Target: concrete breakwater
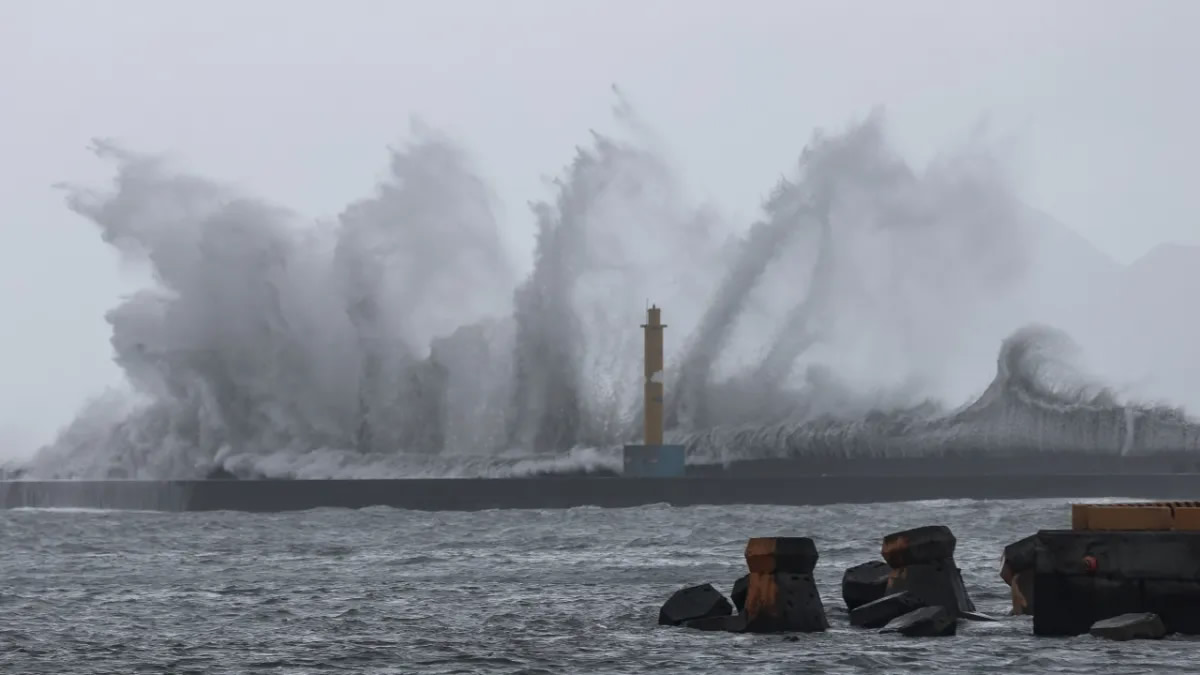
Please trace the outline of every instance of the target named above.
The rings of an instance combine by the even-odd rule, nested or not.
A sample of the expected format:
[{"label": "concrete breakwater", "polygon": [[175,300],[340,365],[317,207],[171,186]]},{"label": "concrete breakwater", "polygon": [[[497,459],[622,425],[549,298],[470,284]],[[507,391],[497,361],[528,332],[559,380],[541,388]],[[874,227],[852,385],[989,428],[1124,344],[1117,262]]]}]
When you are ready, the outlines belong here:
[{"label": "concrete breakwater", "polygon": [[676,506],[752,504],[793,506],[844,503],[872,503],[951,499],[1092,498],[1114,496],[1151,499],[1189,499],[1200,493],[1200,473],[1087,474],[1081,473],[999,475],[982,473],[929,475],[861,474],[852,475],[700,476],[635,478],[579,476],[479,479],[296,480],[106,481],[0,481],[0,508],[48,508],[61,507],[179,511],[205,511],[218,510],[272,512],[327,508],[362,508],[376,506],[433,511],[465,511],[495,509],[544,509],[592,506],[619,508],[663,503]]}]

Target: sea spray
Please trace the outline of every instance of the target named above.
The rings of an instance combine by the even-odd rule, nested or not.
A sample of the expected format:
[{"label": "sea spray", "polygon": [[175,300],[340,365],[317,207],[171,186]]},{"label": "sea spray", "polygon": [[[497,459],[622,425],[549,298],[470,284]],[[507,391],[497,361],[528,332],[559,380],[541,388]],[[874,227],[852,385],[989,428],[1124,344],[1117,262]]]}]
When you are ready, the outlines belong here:
[{"label": "sea spray", "polygon": [[635,330],[646,296],[672,309],[672,319],[682,332],[687,330],[712,285],[713,272],[722,269],[715,233],[719,226],[710,210],[688,207],[663,160],[633,142],[593,133],[593,145],[579,150],[558,186],[556,202],[534,204],[538,227],[533,272],[517,293],[516,411],[513,416],[513,445],[538,451],[560,450],[577,445],[613,445],[626,440],[642,392],[637,372],[641,351],[640,333]]},{"label": "sea spray", "polygon": [[[797,400],[809,365],[827,366],[864,395],[881,389],[908,390],[907,404],[930,398],[960,398],[970,393],[947,363],[965,349],[978,360],[980,344],[990,352],[1004,333],[994,330],[981,336],[971,329],[988,320],[1028,262],[1030,233],[1021,219],[1003,166],[980,158],[974,146],[946,156],[919,172],[896,155],[887,140],[882,112],[877,111],[837,136],[818,132],[802,153],[795,175],[784,178],[764,206],[766,218],[752,227],[684,354],[669,418],[682,427],[704,428],[793,418],[809,404]],[[721,367],[738,352],[749,355],[749,364]],[[972,388],[988,376],[977,361]]]},{"label": "sea spray", "polygon": [[[1200,426],[1177,409],[1117,403],[1112,392],[1079,373],[1074,364],[1078,349],[1067,335],[1048,326],[1028,325],[1004,340],[997,361],[997,373],[986,391],[970,404],[949,411],[933,400],[903,407],[896,401],[878,400],[874,409],[848,412],[862,403],[861,395],[843,396],[837,413],[810,411],[804,418],[765,424],[729,425],[678,436],[675,440],[687,446],[692,463],[722,463],[736,460],[789,458],[826,459],[920,457],[985,455],[995,457],[1036,457],[1039,452],[1066,452],[1134,455],[1158,452],[1200,452]],[[836,396],[836,391],[828,385],[818,390]]]},{"label": "sea spray", "polygon": [[[48,451],[35,458],[34,470],[76,474],[78,466],[106,466],[103,474],[122,476],[196,475],[254,465],[253,458],[283,452],[301,456],[318,449],[373,455],[396,451],[438,452],[444,444],[443,428],[429,423],[444,411],[445,382],[437,363],[429,358],[430,340],[453,327],[511,314],[512,273],[502,259],[485,189],[457,149],[442,138],[423,136],[393,154],[391,172],[373,197],[351,206],[336,223],[301,223],[294,215],[217,184],[170,170],[162,161],[98,143],[97,154],[118,164],[114,191],[108,195],[69,189],[68,205],[100,226],[103,239],[151,267],[156,286],[135,294],[109,313],[116,361],[126,373],[139,401],[135,411],[112,420],[108,431],[84,438],[68,429]],[[43,457],[76,457],[49,465]]]},{"label": "sea spray", "polygon": [[[619,468],[618,445],[637,438],[640,395],[640,321],[646,300],[663,306],[668,327],[669,436],[687,444],[692,463],[757,457],[886,456],[1063,448],[1127,453],[1196,447],[1196,427],[1177,411],[1126,406],[1103,395],[1080,401],[1078,383],[1055,390],[1067,361],[1043,358],[1064,343],[1050,329],[1011,331],[1023,321],[1010,296],[1029,261],[1029,232],[1003,167],[982,148],[970,146],[914,169],[890,147],[880,111],[836,134],[817,134],[765,204],[762,220],[734,240],[713,208],[693,203],[624,100],[616,111],[627,137],[594,133],[555,185],[553,199],[532,206],[537,228],[533,269],[520,284],[503,256],[487,189],[455,143],[426,130],[393,154],[389,174],[372,196],[351,205],[333,222],[312,222],[213,182],[171,170],[163,161],[101,143],[96,151],[118,168],[113,192],[68,189],[68,205],[98,226],[105,241],[151,268],[155,283],[109,312],[115,356],[134,392],[99,397],[25,468],[24,475],[66,477],[336,477],[506,475]],[[974,404],[953,408],[991,375],[994,382]],[[987,364],[1003,339],[997,370]]]}]

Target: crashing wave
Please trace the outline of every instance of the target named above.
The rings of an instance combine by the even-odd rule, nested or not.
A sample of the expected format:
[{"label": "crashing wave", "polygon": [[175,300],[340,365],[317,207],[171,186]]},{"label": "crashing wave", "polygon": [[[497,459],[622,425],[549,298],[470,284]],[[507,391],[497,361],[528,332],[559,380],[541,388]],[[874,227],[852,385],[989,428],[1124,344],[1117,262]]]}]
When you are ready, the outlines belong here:
[{"label": "crashing wave", "polygon": [[[1010,455],[1053,451],[1129,455],[1200,450],[1200,426],[1176,408],[1120,404],[1112,391],[1082,378],[1078,365],[1072,361],[1077,349],[1066,333],[1044,326],[1027,326],[1005,340],[1000,351],[996,376],[984,393],[970,405],[948,412],[931,402],[898,410],[873,410],[861,416],[845,417],[826,414],[798,422],[787,421],[768,426],[749,425],[708,430],[676,439],[686,445],[692,462],[725,462],[750,459],[791,458],[925,457],[944,455]],[[829,395],[819,387],[804,395],[820,400]]]},{"label": "crashing wave", "polygon": [[986,360],[1006,333],[1026,320],[1013,308],[1016,283],[1030,264],[1030,234],[1001,167],[976,146],[945,155],[918,171],[891,150],[879,112],[835,135],[818,133],[764,205],[764,219],[736,237],[713,209],[693,205],[624,102],[617,116],[633,139],[595,134],[557,181],[554,201],[533,205],[537,229],[533,270],[521,283],[505,258],[488,190],[456,144],[426,129],[393,154],[387,180],[331,222],[312,222],[213,182],[172,171],[162,161],[99,142],[96,153],[118,167],[114,191],[68,190],[68,206],[98,226],[105,241],[150,270],[155,282],[108,313],[115,356],[133,393],[110,392],[91,403],[20,471],[30,477],[92,478],[493,476],[619,470],[619,446],[639,436],[641,335],[637,328],[647,293],[668,312],[668,435],[688,445],[690,463],[793,457],[900,457],[1044,450],[1131,454],[1198,448],[1197,428],[1179,410],[1122,404],[1110,391],[1079,379],[1066,336],[1048,328],[1028,327],[1004,339],[995,380],[983,395],[966,407],[947,411],[939,401],[963,401],[987,375]]}]

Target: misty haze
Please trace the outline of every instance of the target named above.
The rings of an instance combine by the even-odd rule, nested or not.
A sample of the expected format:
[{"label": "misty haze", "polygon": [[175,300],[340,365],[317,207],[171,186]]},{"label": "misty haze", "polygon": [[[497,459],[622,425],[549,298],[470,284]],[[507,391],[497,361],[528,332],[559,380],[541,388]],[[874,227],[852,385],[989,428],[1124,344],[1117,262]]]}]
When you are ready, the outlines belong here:
[{"label": "misty haze", "polygon": [[[229,176],[191,168],[194,141],[157,143],[105,136],[92,145],[104,172],[81,182],[84,137],[75,137],[69,165],[55,169],[60,207],[52,216],[83,251],[78,218],[92,225],[88,260],[119,259],[123,296],[97,308],[118,374],[54,405],[66,419],[39,444],[14,388],[5,409],[10,472],[28,476],[178,478],[222,474],[269,477],[489,475],[616,465],[620,445],[638,438],[640,406],[638,321],[648,301],[664,307],[667,324],[668,436],[688,446],[693,463],[750,456],[934,452],[949,443],[985,451],[999,443],[1129,452],[1196,447],[1198,437],[1179,412],[1200,406],[1192,382],[1200,372],[1190,300],[1198,286],[1195,245],[1150,239],[1148,252],[1120,262],[1088,241],[1089,222],[1064,224],[1022,194],[1029,161],[1012,152],[1021,131],[996,131],[995,111],[977,103],[933,146],[905,153],[893,140],[895,107],[883,95],[780,136],[776,165],[728,168],[760,177],[761,206],[731,210],[707,195],[733,194],[699,181],[669,146],[681,143],[670,115],[649,115],[634,101],[664,94],[645,87],[623,90],[592,80],[589,110],[554,164],[535,168],[549,182],[515,195],[500,156],[483,171],[473,144],[442,128],[415,103],[425,122],[394,124],[354,166],[350,176],[381,169],[330,215],[312,214],[285,194],[271,198]],[[740,122],[688,143],[728,146],[757,123],[749,109]],[[1143,219],[1120,226],[1145,238],[1167,225]],[[36,291],[13,285],[7,303],[36,302]],[[57,279],[85,286],[114,278],[85,279],[82,269]],[[218,134],[241,134],[235,116],[212,128]],[[1195,213],[1178,212],[1173,222],[1186,231]],[[1092,192],[1120,194],[1125,185],[1095,185]],[[672,14],[657,5],[644,20],[654,22]],[[108,131],[100,121],[87,125],[87,136]],[[9,249],[20,249],[20,230],[11,230]],[[50,16],[29,10],[30,27]],[[246,10],[249,26],[268,15]],[[39,338],[12,332],[10,344]],[[708,8],[691,17],[707,27]],[[321,162],[296,154],[289,163]]]},{"label": "misty haze", "polygon": [[[1146,296],[1166,306],[1186,306],[1196,248],[1161,248],[1129,267],[1109,264],[1066,228],[1022,203],[1003,164],[981,138],[941,152],[923,168],[908,163],[888,142],[885,113],[877,110],[837,131],[815,133],[764,203],[762,217],[746,229],[685,198],[672,169],[640,130],[649,127],[617,92],[616,136],[594,135],[559,178],[552,199],[532,204],[537,230],[532,271],[521,276],[504,253],[489,188],[455,141],[421,126],[391,153],[386,179],[330,221],[307,221],[290,210],[103,140],[92,148],[117,171],[109,190],[66,185],[66,205],[96,225],[102,240],[152,280],[108,313],[115,355],[130,388],[97,398],[29,464],[29,475],[62,478],[196,478],[222,473],[245,477],[371,477],[570,469],[560,458],[516,462],[515,457],[573,452],[579,464],[620,464],[615,450],[640,434],[638,309],[647,295],[665,308],[673,336],[667,434],[688,446],[690,462],[785,456],[937,453],[950,445],[983,453],[1015,446],[1118,454],[1200,448],[1200,430],[1158,401],[1185,404],[1196,361],[1172,311],[1145,314]],[[1089,252],[1096,264],[1067,271],[1075,283],[1052,279]],[[1091,345],[1102,370],[1091,372],[1079,357]],[[1135,363],[1137,353],[1155,353],[1155,364]],[[1127,361],[1148,371],[1102,366]]]},{"label": "misty haze", "polygon": [[[1200,103],[1195,74],[1200,4],[1181,2],[716,2],[318,2],[102,3],[0,0],[0,305],[5,371],[0,398],[0,534],[18,544],[0,592],[31,625],[0,626],[0,666],[33,656],[83,664],[99,648],[117,673],[148,663],[169,672],[317,671],[345,656],[390,673],[399,652],[414,671],[621,672],[628,665],[665,672],[780,664],[783,642],[741,659],[714,641],[649,631],[664,599],[684,585],[756,574],[747,538],[811,535],[824,557],[802,573],[831,638],[802,649],[814,673],[897,667],[891,648],[855,655],[839,588],[842,571],[879,551],[880,536],[941,522],[958,532],[943,560],[982,611],[1015,615],[975,631],[986,648],[963,661],[980,673],[1033,642],[1015,582],[995,576],[996,553],[1036,528],[1063,528],[1065,505],[1037,499],[1199,498],[1200,476],[1200,211],[1193,197]],[[208,646],[176,606],[241,625]],[[1071,668],[1096,656],[1073,642],[1035,668]],[[173,637],[130,638],[149,611]],[[117,610],[87,599],[108,593],[137,605]],[[81,639],[48,611],[81,616]],[[541,582],[563,591],[535,608]],[[955,660],[921,654],[948,673]]]}]

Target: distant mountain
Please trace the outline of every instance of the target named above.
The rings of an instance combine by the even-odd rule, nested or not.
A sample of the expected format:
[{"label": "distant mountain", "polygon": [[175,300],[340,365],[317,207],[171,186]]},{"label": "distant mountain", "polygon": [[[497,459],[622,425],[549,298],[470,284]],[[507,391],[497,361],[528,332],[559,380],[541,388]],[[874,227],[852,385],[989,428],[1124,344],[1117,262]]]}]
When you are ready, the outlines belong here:
[{"label": "distant mountain", "polygon": [[1145,396],[1161,397],[1168,402],[1185,405],[1192,414],[1200,414],[1200,283],[1200,245],[1163,244],[1155,248],[1123,270],[1120,290],[1112,305],[1117,334],[1125,338],[1121,358],[1126,359],[1125,367],[1139,378],[1139,386]]},{"label": "distant mountain", "polygon": [[1035,319],[1065,329],[1085,350],[1088,366],[1128,398],[1185,406],[1192,415],[1200,414],[1200,282],[1200,245],[1162,244],[1127,266],[1118,263],[1070,228],[1042,212],[1030,209],[1028,223],[1035,232],[1034,267],[1029,271],[1026,303]]},{"label": "distant mountain", "polygon": [[1043,255],[1053,253],[1062,264],[1098,275],[1117,274],[1123,265],[1098,249],[1094,244],[1070,227],[1057,220],[1052,216],[1034,208],[1026,207],[1026,223],[1038,233],[1043,247]]},{"label": "distant mountain", "polygon": [[1130,278],[1154,283],[1178,286],[1182,290],[1190,289],[1194,292],[1200,288],[1200,245],[1193,245],[1168,243],[1159,245],[1129,265],[1127,271]]},{"label": "distant mountain", "polygon": [[1032,256],[1032,268],[1028,277],[1030,289],[1044,320],[1071,315],[1099,300],[1098,295],[1115,290],[1120,284],[1123,266],[1074,230],[1044,212],[1028,208],[1025,223],[1033,233],[1034,252]]}]

